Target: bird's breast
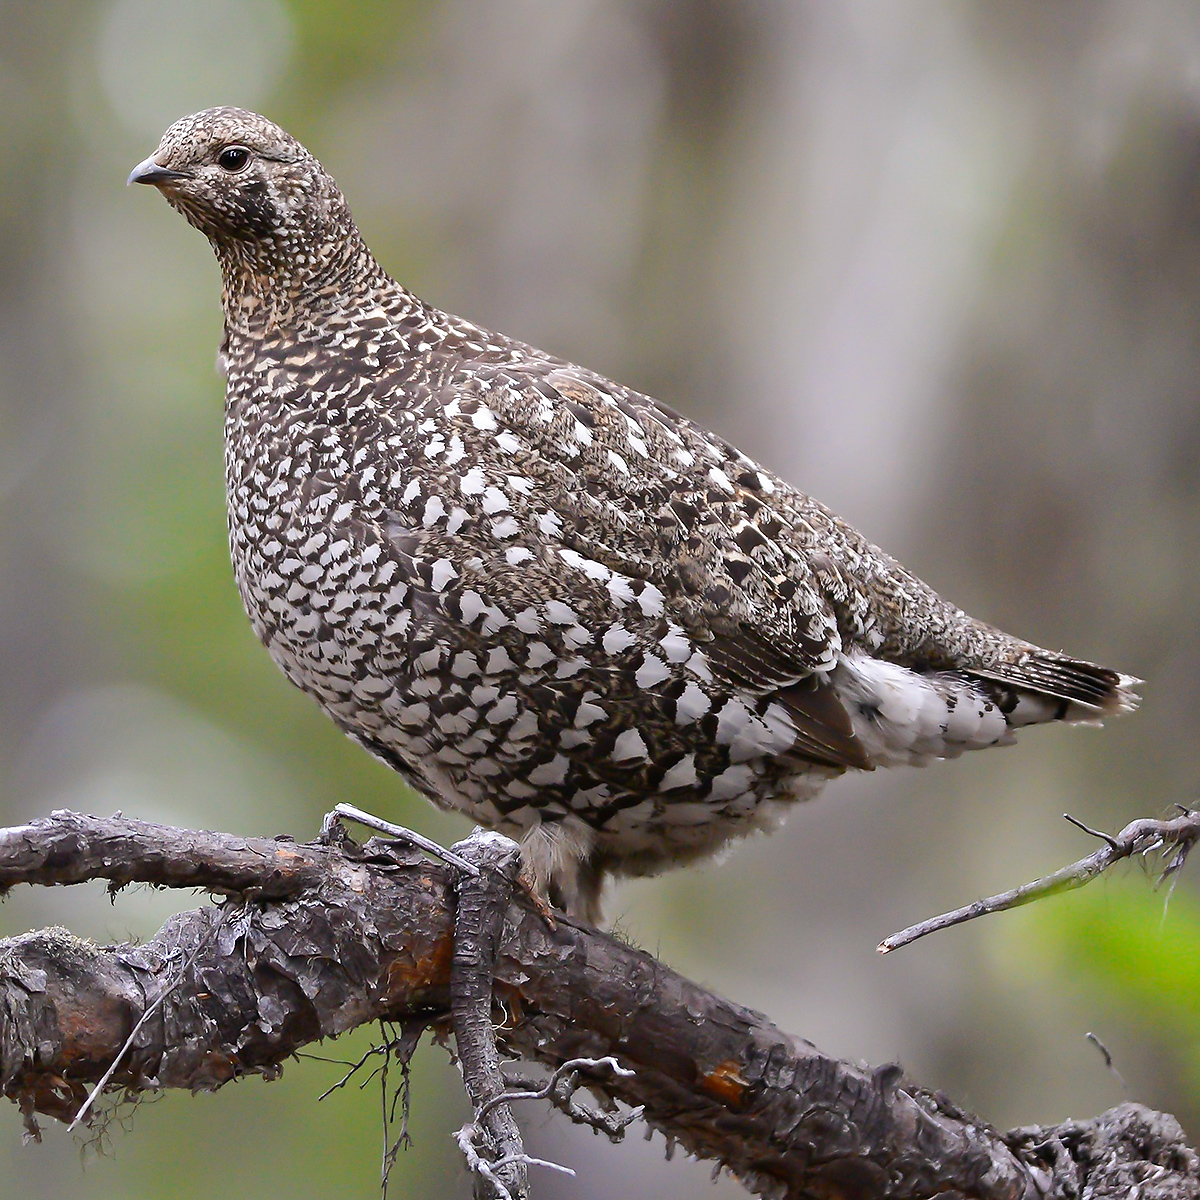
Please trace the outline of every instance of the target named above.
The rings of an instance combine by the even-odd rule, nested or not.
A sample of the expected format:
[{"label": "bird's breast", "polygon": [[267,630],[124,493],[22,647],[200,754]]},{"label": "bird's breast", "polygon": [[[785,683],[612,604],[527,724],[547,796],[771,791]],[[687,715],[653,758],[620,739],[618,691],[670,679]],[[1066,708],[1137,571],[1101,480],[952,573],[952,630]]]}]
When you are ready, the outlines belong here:
[{"label": "bird's breast", "polygon": [[[362,438],[318,396],[245,385],[232,378],[226,418],[226,472],[229,542],[237,587],[256,633],[288,676],[329,706],[339,703],[362,674],[367,651],[379,638],[388,604],[389,571],[379,539],[369,537],[383,511],[383,486],[379,465],[354,461]],[[394,474],[408,458],[405,446],[389,447]],[[377,430],[376,442],[388,435]]]}]

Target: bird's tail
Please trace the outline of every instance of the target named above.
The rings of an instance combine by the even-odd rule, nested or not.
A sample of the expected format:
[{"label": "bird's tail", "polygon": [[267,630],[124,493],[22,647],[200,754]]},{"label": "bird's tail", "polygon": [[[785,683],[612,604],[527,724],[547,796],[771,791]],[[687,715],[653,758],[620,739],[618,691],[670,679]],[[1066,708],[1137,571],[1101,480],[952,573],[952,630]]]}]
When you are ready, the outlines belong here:
[{"label": "bird's tail", "polygon": [[1012,743],[1019,727],[1055,721],[1098,723],[1107,716],[1134,710],[1140,699],[1135,687],[1142,681],[1103,667],[1031,647],[1012,661],[993,666],[924,672],[862,654],[845,655],[830,678],[839,701],[848,713],[855,740],[869,765],[924,764],[935,759],[956,757],[965,751]]},{"label": "bird's tail", "polygon": [[1142,680],[1105,667],[1042,650],[1033,650],[1014,662],[985,670],[969,670],[965,673],[976,679],[1004,713],[1010,728],[1056,720],[1076,723],[1098,723],[1106,717],[1136,710],[1141,698],[1137,690]]}]

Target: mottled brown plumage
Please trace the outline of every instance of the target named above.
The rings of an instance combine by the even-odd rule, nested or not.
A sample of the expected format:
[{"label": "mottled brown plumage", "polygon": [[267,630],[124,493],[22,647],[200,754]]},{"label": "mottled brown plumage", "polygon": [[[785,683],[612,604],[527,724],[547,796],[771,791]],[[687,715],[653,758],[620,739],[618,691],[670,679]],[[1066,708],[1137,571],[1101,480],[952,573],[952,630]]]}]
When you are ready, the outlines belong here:
[{"label": "mottled brown plumage", "polygon": [[223,268],[226,453],[230,540],[237,584],[255,629],[280,667],[351,735],[437,803],[522,839],[529,869],[550,898],[594,918],[604,873],[643,873],[714,851],[734,836],[772,824],[784,807],[846,770],[926,761],[1009,740],[1020,724],[1093,718],[1135,707],[1134,679],[1030,645],[966,616],[815,501],[667,407],[589,371],[430,307],[394,282],[370,255],[333,180],[293,138],[259,115],[220,107],[178,121],[130,180],[154,184],[212,243]]}]

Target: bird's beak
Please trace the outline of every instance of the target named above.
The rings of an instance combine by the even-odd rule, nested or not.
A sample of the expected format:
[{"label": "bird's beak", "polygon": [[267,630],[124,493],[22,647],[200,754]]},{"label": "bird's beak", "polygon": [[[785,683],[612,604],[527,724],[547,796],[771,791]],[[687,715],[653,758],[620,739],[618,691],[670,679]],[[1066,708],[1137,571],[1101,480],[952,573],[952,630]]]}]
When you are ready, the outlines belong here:
[{"label": "bird's beak", "polygon": [[147,184],[157,186],[188,177],[186,173],[172,170],[161,165],[151,156],[142,161],[132,170],[127,179],[127,186],[134,183]]}]

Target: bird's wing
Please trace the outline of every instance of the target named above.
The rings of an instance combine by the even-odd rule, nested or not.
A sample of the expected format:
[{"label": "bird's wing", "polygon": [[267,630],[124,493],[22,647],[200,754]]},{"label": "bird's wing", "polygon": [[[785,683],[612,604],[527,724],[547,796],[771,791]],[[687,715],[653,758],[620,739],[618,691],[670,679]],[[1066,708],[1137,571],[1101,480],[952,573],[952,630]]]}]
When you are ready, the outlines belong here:
[{"label": "bird's wing", "polygon": [[[752,461],[663,406],[575,368],[539,362],[478,367],[450,379],[440,398],[439,440],[430,465],[453,458],[432,511],[435,525],[457,502],[468,515],[455,528],[455,538],[497,558],[495,579],[512,559],[553,557],[560,595],[577,606],[588,596],[619,606],[622,625],[641,641],[673,624],[701,649],[706,668],[725,688],[779,700],[799,730],[794,752],[833,767],[871,765],[827,679],[843,645],[838,623],[782,506],[771,501],[777,483]],[[613,619],[596,611],[595,623]]]}]

